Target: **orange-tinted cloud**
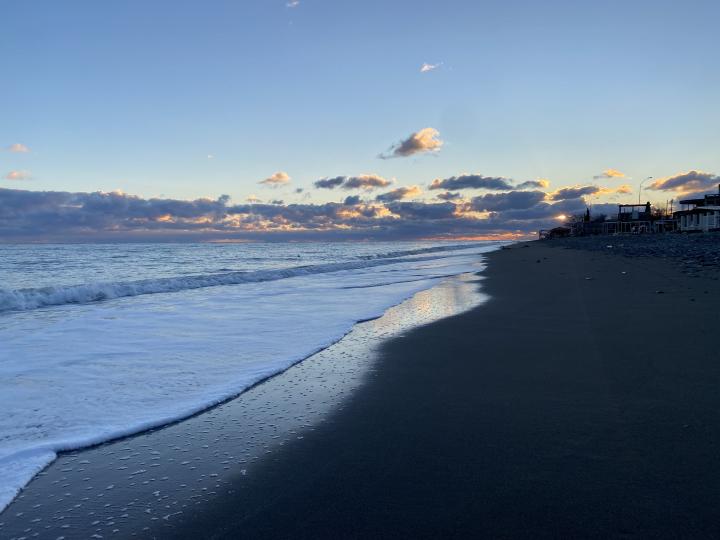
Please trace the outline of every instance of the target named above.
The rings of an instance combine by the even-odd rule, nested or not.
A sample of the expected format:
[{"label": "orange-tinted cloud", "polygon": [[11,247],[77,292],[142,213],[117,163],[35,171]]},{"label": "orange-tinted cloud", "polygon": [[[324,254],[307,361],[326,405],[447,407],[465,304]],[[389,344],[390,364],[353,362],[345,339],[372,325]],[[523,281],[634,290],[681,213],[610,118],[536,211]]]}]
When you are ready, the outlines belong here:
[{"label": "orange-tinted cloud", "polygon": [[443,145],[443,141],[439,139],[439,133],[435,128],[428,127],[413,133],[407,138],[394,145],[385,153],[378,156],[383,159],[402,157],[407,157],[418,154],[437,152]]},{"label": "orange-tinted cloud", "polygon": [[276,187],[287,184],[291,181],[291,177],[287,173],[283,171],[278,171],[269,177],[259,182],[259,183],[267,186]]},{"label": "orange-tinted cloud", "polygon": [[14,153],[29,153],[30,149],[25,145],[20,143],[14,143],[8,147],[8,151]]},{"label": "orange-tinted cloud", "polygon": [[523,182],[517,185],[515,189],[543,189],[549,187],[550,183],[548,179],[538,179],[536,180],[532,180]]},{"label": "orange-tinted cloud", "polygon": [[627,184],[623,184],[615,189],[615,192],[621,194],[629,194],[633,193],[633,187]]},{"label": "orange-tinted cloud", "polygon": [[602,174],[592,177],[596,180],[604,179],[619,178],[625,178],[626,174],[616,169],[611,168],[605,170]]},{"label": "orange-tinted cloud", "polygon": [[[209,240],[225,238],[299,238],[312,239],[353,238],[416,239],[431,235],[460,236],[509,231],[531,231],[547,227],[558,214],[572,215],[584,211],[586,204],[582,197],[553,202],[541,191],[517,191],[493,193],[467,200],[436,202],[393,200],[365,202],[359,197],[352,197],[344,202],[316,204],[283,204],[280,200],[267,204],[252,196],[244,204],[231,204],[229,196],[191,200],[144,198],[123,193],[79,193],[9,189],[0,188],[0,228],[3,238],[30,239],[67,239],[75,237],[105,239],[122,237]],[[417,191],[410,186],[398,192],[403,196]]]},{"label": "orange-tinted cloud", "polygon": [[11,180],[16,181],[27,180],[31,179],[31,175],[29,171],[19,170],[13,170],[8,173],[5,177],[6,180]]},{"label": "orange-tinted cloud", "polygon": [[659,179],[652,183],[647,189],[653,190],[672,191],[679,193],[689,193],[707,191],[717,187],[720,182],[720,176],[716,174],[695,170],[690,171]]},{"label": "orange-tinted cloud", "polygon": [[413,186],[401,187],[386,193],[377,196],[375,201],[384,202],[388,202],[401,200],[416,197],[422,194],[422,189],[416,185]]}]

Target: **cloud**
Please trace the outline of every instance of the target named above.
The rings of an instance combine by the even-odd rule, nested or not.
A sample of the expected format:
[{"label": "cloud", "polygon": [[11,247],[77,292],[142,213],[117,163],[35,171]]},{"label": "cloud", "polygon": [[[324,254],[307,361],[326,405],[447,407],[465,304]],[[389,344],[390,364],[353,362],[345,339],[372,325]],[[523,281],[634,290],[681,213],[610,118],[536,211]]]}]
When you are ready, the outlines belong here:
[{"label": "cloud", "polygon": [[604,170],[602,174],[594,176],[593,179],[598,180],[602,179],[623,178],[627,177],[624,173],[616,169],[611,168]]},{"label": "cloud", "polygon": [[315,187],[319,189],[333,189],[340,186],[344,183],[347,178],[346,176],[340,176],[336,177],[330,178],[325,178],[318,180],[314,183]]},{"label": "cloud", "polygon": [[524,228],[529,226],[532,223],[544,229],[544,224],[557,224],[556,217],[562,215],[575,215],[583,213],[587,207],[586,201],[582,198],[568,199],[552,204],[546,201],[541,201],[534,205],[523,208],[506,208],[499,211],[495,210],[491,212],[490,220],[494,222],[499,220],[505,223],[506,226],[513,225]]},{"label": "cloud", "polygon": [[274,240],[307,239],[412,239],[494,234],[504,234],[508,231],[535,231],[553,224],[558,214],[583,211],[585,202],[582,198],[550,203],[542,192],[522,191],[489,194],[467,201],[426,202],[398,200],[365,202],[358,196],[347,197],[345,201],[320,204],[285,204],[278,200],[266,205],[253,196],[246,203],[232,204],[228,196],[190,200],[155,198],[147,199],[119,192],[78,193],[8,189],[0,188],[0,238],[4,241],[151,241],[155,240],[196,241],[219,239],[251,239]]},{"label": "cloud", "polygon": [[269,177],[259,182],[259,183],[267,186],[276,187],[287,184],[291,181],[291,177],[287,173],[282,171],[278,171]]},{"label": "cloud", "polygon": [[416,197],[422,194],[421,188],[416,185],[406,187],[401,187],[386,193],[376,196],[375,200],[381,202],[389,202]]},{"label": "cloud", "polygon": [[549,197],[553,200],[558,201],[570,199],[575,199],[592,195],[626,194],[631,194],[633,191],[632,185],[624,184],[615,188],[607,188],[594,185],[578,186],[565,187],[549,194]]},{"label": "cloud", "polygon": [[364,175],[348,178],[343,185],[343,189],[358,189],[373,190],[371,189],[386,187],[392,184],[392,181],[383,178],[377,175],[371,175]]},{"label": "cloud", "polygon": [[441,189],[448,190],[479,189],[496,190],[510,190],[514,188],[508,179],[500,177],[487,177],[475,174],[465,174],[458,176],[454,176],[444,179],[434,179],[429,188],[431,190],[439,190]]},{"label": "cloud", "polygon": [[319,189],[333,189],[337,187],[347,190],[357,189],[370,190],[387,187],[393,182],[375,174],[367,174],[356,176],[341,176],[329,178],[324,178],[314,182],[315,187]]},{"label": "cloud", "polygon": [[433,64],[427,63],[423,63],[420,69],[420,73],[425,73],[430,72],[438,68],[443,64],[441,63]]},{"label": "cloud", "polygon": [[550,183],[547,179],[539,179],[537,180],[532,180],[523,182],[517,185],[515,189],[543,189],[549,187]]},{"label": "cloud", "polygon": [[14,170],[6,174],[4,178],[7,180],[19,181],[31,179],[31,175],[29,171],[21,170]]},{"label": "cloud", "polygon": [[664,178],[659,179],[652,183],[647,189],[667,191],[674,191],[680,193],[690,193],[714,190],[720,183],[720,176],[710,173],[694,170]]},{"label": "cloud", "polygon": [[253,204],[256,203],[261,203],[262,201],[256,195],[252,194],[246,198],[246,202]]},{"label": "cloud", "polygon": [[615,192],[619,194],[629,194],[633,193],[633,187],[627,184],[624,184],[615,189]]},{"label": "cloud", "polygon": [[436,195],[436,198],[447,201],[457,200],[462,198],[462,194],[458,193],[449,192],[440,193]]},{"label": "cloud", "polygon": [[0,231],[20,226],[60,232],[64,230],[97,231],[108,229],[128,229],[157,226],[168,227],[182,223],[184,227],[193,227],[219,220],[225,215],[229,197],[224,195],[214,199],[198,199],[190,201],[167,199],[145,199],[120,192],[105,193],[101,192],[85,193],[53,192],[0,189]]},{"label": "cloud", "polygon": [[290,0],[286,3],[286,7],[290,8],[294,8],[299,6],[300,4],[300,0]]},{"label": "cloud", "polygon": [[12,153],[29,153],[30,149],[25,145],[20,143],[14,143],[7,148],[8,151]]},{"label": "cloud", "polygon": [[439,151],[443,144],[439,137],[439,133],[436,129],[428,127],[411,134],[410,136],[391,147],[387,152],[377,157],[384,159],[403,157],[408,157],[417,154],[429,153]]},{"label": "cloud", "polygon": [[592,195],[599,193],[603,190],[599,187],[594,185],[590,185],[586,186],[575,186],[562,188],[550,194],[550,199],[557,201],[569,199],[576,199],[583,196]]},{"label": "cloud", "polygon": [[360,204],[362,201],[360,196],[358,195],[354,195],[352,196],[348,196],[344,199],[343,204],[347,206],[352,206]]},{"label": "cloud", "polygon": [[471,202],[473,209],[480,212],[487,211],[519,210],[530,209],[546,199],[546,193],[539,191],[511,191],[511,192],[496,194],[487,194],[473,198]]},{"label": "cloud", "polygon": [[456,205],[448,202],[440,203],[404,202],[392,202],[387,205],[387,209],[393,214],[405,219],[425,219],[429,220],[448,219],[455,217],[456,211]]}]

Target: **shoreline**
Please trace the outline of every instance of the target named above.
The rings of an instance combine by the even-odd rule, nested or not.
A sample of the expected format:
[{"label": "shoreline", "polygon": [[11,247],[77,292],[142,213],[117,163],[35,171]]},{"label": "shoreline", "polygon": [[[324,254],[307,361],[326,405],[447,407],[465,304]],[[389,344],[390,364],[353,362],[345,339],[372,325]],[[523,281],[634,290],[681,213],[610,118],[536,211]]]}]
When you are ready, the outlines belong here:
[{"label": "shoreline", "polygon": [[[390,308],[382,315],[358,322],[343,338],[283,371],[257,383],[240,394],[184,419],[92,446],[63,452],[28,484],[0,516],[0,536],[23,536],[31,531],[48,538],[112,534],[116,537],[144,535],[156,521],[170,522],[178,513],[162,513],[167,499],[171,499],[174,510],[215,497],[226,475],[243,474],[291,440],[321,423],[359,386],[365,383],[375,361],[374,349],[385,339],[452,313],[469,309],[487,299],[476,287],[477,277],[473,274],[462,274],[444,280]],[[202,483],[201,492],[193,493],[192,481]]]},{"label": "shoreline", "polygon": [[[717,536],[716,501],[720,491],[720,470],[715,450],[720,444],[720,401],[716,389],[720,381],[720,361],[711,355],[720,292],[717,279],[699,277],[688,281],[674,262],[658,267],[655,259],[634,259],[532,243],[489,254],[483,289],[491,299],[475,310],[439,321],[384,344],[374,380],[354,394],[350,403],[304,440],[295,442],[250,478],[236,482],[237,491],[199,513],[170,536],[187,539],[202,532],[207,538],[257,537],[261,538],[466,537],[528,538],[641,536],[646,537]],[[699,321],[679,320],[671,333],[658,331],[654,321],[623,326],[613,318],[622,297],[626,316],[633,320],[650,313],[694,309]]]},{"label": "shoreline", "polygon": [[[53,309],[3,315],[2,341],[6,342],[0,389],[5,399],[5,415],[0,422],[0,430],[13,436],[0,441],[0,508],[4,508],[35,475],[56,458],[57,452],[85,448],[162,426],[188,417],[235,397],[248,388],[304,360],[342,338],[359,321],[371,319],[423,289],[431,287],[447,276],[477,269],[478,252],[496,248],[493,244],[400,250],[375,259],[310,266],[297,275],[297,268],[290,268],[291,279],[276,279],[260,283],[247,283],[242,287],[210,287],[199,292],[190,289],[184,294],[142,294],[130,300],[116,299]],[[270,270],[275,279],[286,275],[286,270]],[[358,271],[327,272],[350,265]],[[449,251],[430,259],[430,251]],[[312,316],[307,316],[308,305],[316,306]],[[206,273],[203,279],[217,279]],[[396,259],[408,255],[409,261]]]},{"label": "shoreline", "polygon": [[[720,494],[720,469],[715,452],[720,443],[720,357],[713,355],[720,293],[716,276],[687,279],[678,264],[637,259],[531,243],[489,254],[483,289],[491,299],[475,310],[436,322],[384,343],[374,379],[354,393],[349,403],[307,438],[295,442],[250,478],[235,482],[236,492],[207,507],[169,536],[188,539],[201,532],[207,538],[257,537],[261,538],[374,537],[642,537],[717,536],[720,531],[715,504]],[[691,308],[698,319],[682,318],[664,333],[649,313],[682,313]],[[623,309],[629,324],[617,322],[618,303]]]},{"label": "shoreline", "polygon": [[[197,417],[193,428],[184,422],[165,432],[162,447],[144,443],[153,433],[132,438],[138,446],[118,456],[98,454],[99,465],[144,459],[145,475],[155,461],[169,463],[182,483],[204,486],[208,490],[179,515],[176,511],[177,490],[158,490],[123,507],[96,507],[108,520],[97,522],[105,535],[121,522],[115,538],[128,537],[126,527],[131,507],[151,508],[150,528],[136,534],[161,538],[473,537],[712,537],[720,534],[715,503],[720,495],[720,466],[715,455],[720,443],[720,358],[715,337],[720,323],[720,284],[716,270],[689,279],[678,262],[567,248],[563,245],[533,242],[487,254],[482,290],[490,299],[475,309],[406,331],[383,341],[369,370],[328,376],[327,371],[308,371],[292,388],[276,385],[276,408],[269,423],[254,426],[254,433],[273,436],[280,423],[299,414],[294,396],[305,396],[303,381],[315,382],[317,388],[337,388],[333,381],[349,380],[352,388],[315,423],[272,447],[257,446],[262,455],[249,466],[230,459],[216,445],[240,450],[247,441],[241,424],[254,414],[250,408],[213,425],[212,411]],[[191,441],[210,452],[189,465],[209,469],[192,473],[176,458]],[[60,495],[69,486],[67,473],[56,467],[54,478],[46,476],[33,490],[49,486]],[[2,516],[0,534],[21,534],[29,516]],[[69,515],[51,522],[54,530],[61,522],[94,533]],[[28,513],[38,501],[23,495],[22,506]],[[116,498],[118,486],[102,493]],[[333,401],[321,395],[316,403]]]}]

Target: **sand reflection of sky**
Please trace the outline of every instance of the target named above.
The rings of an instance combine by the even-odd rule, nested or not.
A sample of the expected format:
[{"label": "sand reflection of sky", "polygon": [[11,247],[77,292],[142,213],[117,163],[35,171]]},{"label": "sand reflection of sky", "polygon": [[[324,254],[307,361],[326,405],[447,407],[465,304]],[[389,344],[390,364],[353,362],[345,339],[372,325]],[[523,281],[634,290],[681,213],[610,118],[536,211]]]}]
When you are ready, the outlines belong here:
[{"label": "sand reflection of sky", "polygon": [[198,505],[210,504],[233,483],[253,475],[258,465],[330,418],[366,380],[377,360],[377,348],[384,340],[399,336],[411,329],[473,308],[486,300],[487,296],[477,290],[477,276],[466,274],[450,278],[390,309],[380,318],[357,324],[343,339],[279,375],[250,389],[236,398],[206,412],[170,426],[86,450],[61,455],[46,471],[38,475],[4,513],[0,536],[31,536],[36,531],[52,537],[82,534],[141,536],[159,527],[176,527]]}]

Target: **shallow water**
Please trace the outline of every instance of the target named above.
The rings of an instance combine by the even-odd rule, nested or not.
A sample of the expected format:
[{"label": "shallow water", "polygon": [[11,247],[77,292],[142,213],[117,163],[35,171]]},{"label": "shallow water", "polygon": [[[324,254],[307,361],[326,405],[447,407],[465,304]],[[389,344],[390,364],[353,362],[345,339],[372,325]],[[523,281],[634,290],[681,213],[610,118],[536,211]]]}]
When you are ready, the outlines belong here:
[{"label": "shallow water", "polygon": [[0,517],[0,537],[70,538],[98,536],[120,538],[169,534],[216,498],[225,495],[238,478],[252,477],[263,460],[272,459],[284,446],[302,438],[344,406],[355,390],[373,376],[377,347],[385,340],[401,336],[410,329],[475,307],[486,299],[478,289],[476,276],[466,275],[444,279],[438,286],[417,293],[410,299],[386,311],[382,317],[358,324],[340,341],[234,399],[206,412],[176,424],[87,450],[61,455],[51,467],[39,475]]},{"label": "shallow water", "polygon": [[[50,288],[14,289],[5,298],[59,298],[54,304],[27,304],[0,314],[0,467],[0,508],[7,504],[20,488],[62,451],[80,448],[155,427],[190,415],[233,396],[337,341],[358,322],[380,316],[386,309],[450,276],[479,269],[482,253],[499,247],[497,243],[450,244],[396,244],[314,245],[190,246],[98,246],[95,258],[89,246],[38,246],[38,267],[27,271],[39,283],[55,283]],[[4,271],[29,261],[33,247],[2,246],[14,264],[3,258]],[[140,294],[104,295],[105,300],[74,294],[80,291],[136,290]],[[117,281],[77,283],[79,279],[99,273]],[[116,267],[108,261],[123,254],[133,262]],[[311,264],[299,269],[297,265],[285,266],[292,255]],[[191,276],[168,276],[166,267],[193,272]],[[12,273],[9,282],[23,283],[29,279]],[[197,273],[212,268],[226,268],[218,274]],[[229,275],[233,278],[219,286],[214,279]],[[264,279],[242,280],[243,276],[261,274]],[[173,249],[178,250],[175,264],[168,260]],[[78,270],[82,258],[87,260],[87,270]]]}]

